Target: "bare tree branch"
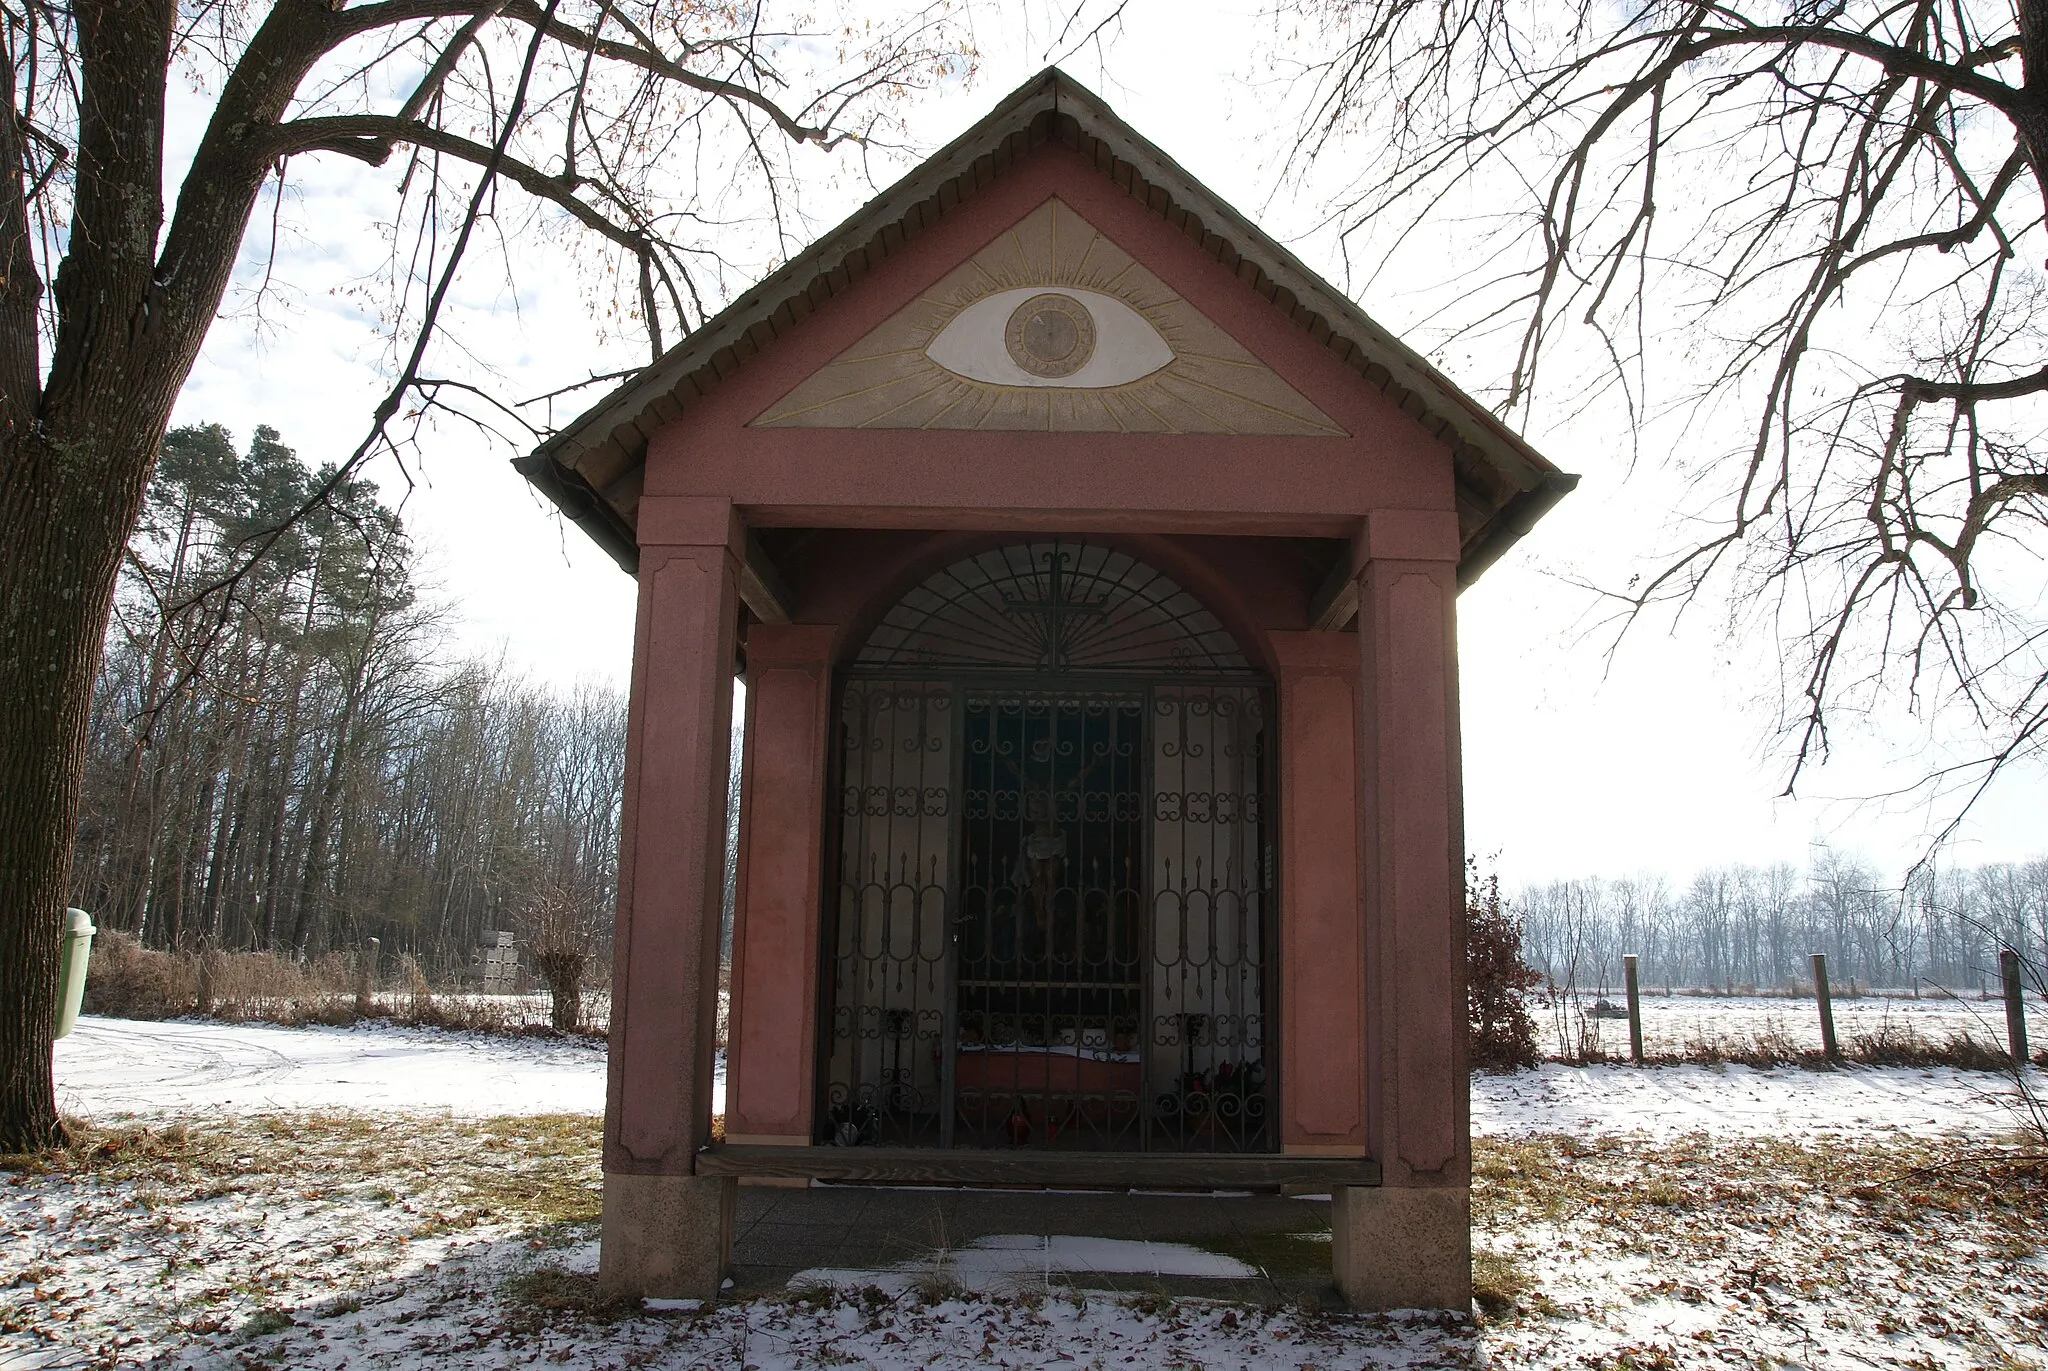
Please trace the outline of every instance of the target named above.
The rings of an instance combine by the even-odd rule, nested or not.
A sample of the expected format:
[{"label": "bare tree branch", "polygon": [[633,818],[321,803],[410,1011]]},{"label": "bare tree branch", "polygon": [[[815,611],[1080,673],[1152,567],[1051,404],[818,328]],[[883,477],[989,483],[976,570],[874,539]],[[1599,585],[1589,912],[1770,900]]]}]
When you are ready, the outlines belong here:
[{"label": "bare tree branch", "polygon": [[[296,523],[333,504],[373,454],[403,463],[428,415],[457,417],[499,434],[524,424],[476,378],[424,373],[430,348],[465,353],[460,336],[442,337],[453,280],[479,265],[476,236],[496,234],[497,266],[513,282],[534,250],[595,234],[586,281],[601,290],[595,327],[664,346],[663,295],[683,328],[712,309],[764,205],[788,234],[795,148],[887,144],[895,96],[942,77],[954,55],[944,0],[895,20],[818,33],[763,6],[709,7],[654,0],[520,0],[282,0],[252,9],[206,0],[0,0],[0,415],[0,697],[29,703],[0,717],[0,996],[0,1151],[44,1147],[58,1132],[47,1055],[56,915],[63,907],[92,692],[130,534],[141,516],[170,412],[243,269],[242,245],[270,186],[272,246],[247,267],[257,309],[281,277],[293,174],[329,152],[381,167],[402,144],[409,157],[390,179],[386,261],[359,289],[381,293],[378,334],[392,346],[391,384],[362,443],[294,508],[270,508],[211,579],[142,589],[189,596],[180,662],[157,653],[156,686],[199,681],[223,625],[253,602],[236,592]],[[164,166],[173,64],[196,77],[189,99],[212,104],[183,170]]]},{"label": "bare tree branch", "polygon": [[[1563,14],[1529,0],[1302,0],[1288,9],[1310,20],[1295,93],[1301,132],[1292,170],[1304,185],[1355,158],[1328,221],[1344,241],[1421,243],[1446,230],[1483,243],[1494,272],[1469,281],[1439,327],[1449,341],[1506,352],[1496,394],[1501,411],[1533,423],[1539,401],[1568,403],[1576,417],[1616,396],[1633,445],[1668,441],[1694,495],[1684,543],[1625,587],[1591,587],[1616,607],[1618,635],[1654,611],[1680,615],[1706,597],[1791,633],[1785,711],[1789,787],[1830,747],[1832,718],[1892,694],[1909,713],[1982,732],[1993,770],[2042,745],[2031,702],[2044,673],[2041,564],[2048,513],[2048,398],[2044,210],[2048,203],[2048,4],[1982,10],[1925,0],[1844,0],[1818,7],[1661,0],[1618,12],[1578,5]],[[1499,213],[1450,228],[1443,205],[1477,201]],[[1737,415],[1748,429],[1740,447],[1717,447]]]}]

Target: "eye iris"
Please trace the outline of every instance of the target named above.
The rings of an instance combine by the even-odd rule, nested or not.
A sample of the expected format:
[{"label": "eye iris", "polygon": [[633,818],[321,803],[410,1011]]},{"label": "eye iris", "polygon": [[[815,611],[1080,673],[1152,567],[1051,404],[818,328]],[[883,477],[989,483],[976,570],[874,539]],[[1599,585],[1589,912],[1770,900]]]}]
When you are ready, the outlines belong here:
[{"label": "eye iris", "polygon": [[1070,376],[1081,369],[1093,355],[1095,344],[1095,323],[1087,307],[1073,297],[1056,293],[1044,293],[1026,300],[1011,313],[1004,335],[1009,355],[1021,369],[1035,376],[1054,378]]},{"label": "eye iris", "polygon": [[1023,345],[1033,356],[1046,361],[1063,361],[1070,356],[1078,342],[1079,334],[1071,319],[1064,313],[1047,310],[1034,315],[1026,322],[1023,332]]}]

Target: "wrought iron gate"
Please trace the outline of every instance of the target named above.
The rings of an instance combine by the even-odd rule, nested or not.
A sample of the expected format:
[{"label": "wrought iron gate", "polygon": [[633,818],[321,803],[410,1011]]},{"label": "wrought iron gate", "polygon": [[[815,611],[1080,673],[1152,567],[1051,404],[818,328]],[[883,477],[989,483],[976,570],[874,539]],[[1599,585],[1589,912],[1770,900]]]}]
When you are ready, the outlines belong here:
[{"label": "wrought iron gate", "polygon": [[829,931],[823,1138],[826,1142],[1174,1150],[1270,1150],[1266,1055],[1273,914],[1267,693],[1220,625],[1177,585],[1124,555],[1081,543],[1038,543],[983,554],[930,579],[885,619],[843,681],[836,900]]}]

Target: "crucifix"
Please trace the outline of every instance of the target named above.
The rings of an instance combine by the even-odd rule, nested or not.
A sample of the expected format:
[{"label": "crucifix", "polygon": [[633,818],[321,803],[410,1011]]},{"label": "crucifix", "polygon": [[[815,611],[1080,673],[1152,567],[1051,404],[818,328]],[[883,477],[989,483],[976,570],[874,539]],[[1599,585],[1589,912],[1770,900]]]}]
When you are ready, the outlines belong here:
[{"label": "crucifix", "polygon": [[1040,616],[1045,645],[1040,664],[1044,669],[1059,670],[1067,665],[1065,647],[1066,622],[1070,616],[1101,617],[1106,611],[1102,600],[1092,602],[1067,599],[1072,578],[1062,575],[1071,565],[1072,554],[1061,550],[1056,546],[1042,557],[1047,573],[1045,597],[1037,600],[1004,594],[1004,613],[1014,616],[1027,615]]}]

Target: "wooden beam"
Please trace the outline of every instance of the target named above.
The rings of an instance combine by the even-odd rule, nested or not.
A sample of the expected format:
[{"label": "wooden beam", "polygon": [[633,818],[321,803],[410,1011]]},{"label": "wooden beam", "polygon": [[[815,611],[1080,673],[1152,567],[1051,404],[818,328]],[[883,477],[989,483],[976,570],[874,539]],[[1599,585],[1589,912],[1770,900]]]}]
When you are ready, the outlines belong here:
[{"label": "wooden beam", "polygon": [[784,582],[763,549],[755,532],[750,527],[745,534],[745,558],[740,572],[738,589],[742,600],[757,621],[772,624],[785,624],[791,621],[791,598]]},{"label": "wooden beam", "polygon": [[1288,1186],[1379,1185],[1381,1168],[1371,1158],[1250,1154],[1095,1152],[1057,1150],[799,1146],[719,1144],[698,1151],[694,1167],[697,1175],[798,1178],[885,1183],[1045,1185],[1073,1187],[1207,1188],[1216,1189]]},{"label": "wooden beam", "polygon": [[1335,631],[1343,629],[1356,616],[1358,605],[1358,583],[1354,574],[1352,549],[1348,545],[1341,550],[1333,567],[1311,600],[1309,615],[1311,628],[1318,631]]}]

